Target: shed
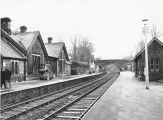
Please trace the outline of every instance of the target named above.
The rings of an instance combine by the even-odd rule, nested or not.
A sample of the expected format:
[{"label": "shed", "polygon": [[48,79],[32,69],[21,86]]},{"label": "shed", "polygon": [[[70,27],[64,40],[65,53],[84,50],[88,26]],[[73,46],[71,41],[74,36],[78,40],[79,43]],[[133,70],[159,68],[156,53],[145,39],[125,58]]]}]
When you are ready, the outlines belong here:
[{"label": "shed", "polygon": [[[163,79],[163,43],[161,41],[154,37],[148,44],[147,46],[148,50],[148,56],[149,72],[149,80],[151,81],[160,80],[158,79]],[[135,70],[135,76],[142,80],[146,79],[145,78],[144,72],[145,64],[145,48],[144,48],[137,54],[136,55],[133,61],[134,62]]]},{"label": "shed", "polygon": [[71,63],[69,61],[69,57],[67,52],[66,47],[64,42],[56,42],[54,43],[46,43],[45,46],[48,53],[48,55],[50,58],[54,58],[52,59],[50,59],[46,62],[49,63],[50,63],[54,69],[54,73],[57,75],[55,76],[64,74],[69,75],[70,75],[71,69]]}]

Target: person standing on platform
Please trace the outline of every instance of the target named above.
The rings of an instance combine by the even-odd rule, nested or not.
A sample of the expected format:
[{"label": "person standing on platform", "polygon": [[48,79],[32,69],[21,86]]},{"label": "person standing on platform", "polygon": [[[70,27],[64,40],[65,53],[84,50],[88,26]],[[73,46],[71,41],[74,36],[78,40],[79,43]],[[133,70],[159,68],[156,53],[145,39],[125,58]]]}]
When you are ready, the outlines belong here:
[{"label": "person standing on platform", "polygon": [[[3,80],[2,80],[4,83],[5,88],[8,89],[6,88],[11,88],[11,83],[10,78],[11,80],[11,72],[8,68],[8,66],[7,64],[4,71],[2,71],[3,76]],[[7,84],[8,84],[8,85],[7,86]]]},{"label": "person standing on platform", "polygon": [[3,75],[4,77],[3,73],[4,74],[3,68],[1,68],[1,89],[3,85],[4,85],[6,89],[6,84],[5,83]]}]

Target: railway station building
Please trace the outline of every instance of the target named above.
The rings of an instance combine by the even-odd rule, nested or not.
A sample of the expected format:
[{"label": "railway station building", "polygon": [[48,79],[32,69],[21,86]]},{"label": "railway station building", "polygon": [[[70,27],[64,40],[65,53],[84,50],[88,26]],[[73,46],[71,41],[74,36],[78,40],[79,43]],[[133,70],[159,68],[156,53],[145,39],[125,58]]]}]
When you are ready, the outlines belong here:
[{"label": "railway station building", "polygon": [[7,65],[9,64],[15,81],[22,81],[28,79],[38,79],[40,78],[39,71],[42,65],[49,64],[51,67],[52,71],[55,76],[62,75],[71,75],[71,63],[67,52],[66,47],[64,42],[59,42],[51,43],[52,39],[53,38],[48,38],[48,43],[44,43],[40,33],[39,31],[32,31],[28,32],[26,26],[22,26],[20,27],[20,31],[14,32],[11,31],[10,26],[10,18],[6,17],[7,18],[1,18],[1,27],[2,25],[1,33],[2,35],[1,40],[2,42],[1,49],[3,49],[1,53],[1,66]]},{"label": "railway station building", "polygon": [[51,64],[53,73],[57,76],[60,75],[70,75],[71,73],[71,64],[69,60],[69,57],[67,52],[66,47],[64,42],[56,42],[52,43],[52,39],[50,36],[48,39],[48,43],[45,43],[45,46],[49,57],[47,61],[47,63]]},{"label": "railway station building", "polygon": [[46,59],[48,59],[48,55],[44,44],[40,33],[39,31],[27,32],[27,27],[25,26],[21,26],[20,28],[20,32],[18,33],[12,34],[11,37],[21,46],[25,49],[27,53],[26,56],[27,60],[27,64],[26,67],[27,65],[26,73],[27,79],[38,79],[39,77],[39,71],[40,67],[46,63]]},{"label": "railway station building", "polygon": [[22,81],[26,80],[26,56],[25,58],[26,53],[25,49],[18,44],[18,43],[13,40],[10,35],[11,35],[11,31],[9,25],[10,19],[6,17],[6,18],[1,19],[1,27],[2,25],[1,34],[0,43],[1,43],[0,47],[1,61],[1,70],[6,67],[10,70],[12,74],[11,77],[11,81],[14,82],[18,81]]},{"label": "railway station building", "polygon": [[[148,56],[149,72],[149,80],[152,81],[163,79],[163,43],[161,41],[154,37],[148,44],[147,47],[148,45]],[[143,48],[135,57],[133,61],[134,62],[135,72],[135,76],[137,77],[141,80],[145,80],[144,70],[145,66],[145,48]]]}]

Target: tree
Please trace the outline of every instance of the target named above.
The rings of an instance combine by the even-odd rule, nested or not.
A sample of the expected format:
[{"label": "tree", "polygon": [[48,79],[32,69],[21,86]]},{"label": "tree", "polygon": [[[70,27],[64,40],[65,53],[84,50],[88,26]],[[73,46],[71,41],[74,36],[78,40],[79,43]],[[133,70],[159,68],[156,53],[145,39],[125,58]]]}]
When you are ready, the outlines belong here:
[{"label": "tree", "polygon": [[137,44],[135,48],[135,50],[134,54],[136,55],[139,51],[145,47],[145,43],[142,38]]},{"label": "tree", "polygon": [[142,40],[138,42],[137,51],[137,53],[142,49],[145,47],[145,42]]},{"label": "tree", "polygon": [[92,43],[88,41],[87,37],[84,38],[83,36],[75,36],[72,42],[72,45],[71,54],[70,54],[73,61],[75,61],[88,62],[90,58],[91,59],[94,59],[94,54],[93,56],[94,48]]},{"label": "tree", "polygon": [[[153,25],[151,31],[150,29],[150,33],[148,34],[150,34],[153,39],[154,37],[157,38],[161,37],[163,35],[159,32],[158,31],[156,25]],[[144,43],[143,39],[140,41],[139,41],[136,47],[136,54],[142,49],[145,47],[145,41]]]},{"label": "tree", "polygon": [[76,36],[72,42],[72,46],[70,55],[73,61],[78,61],[77,56],[77,39]]},{"label": "tree", "polygon": [[153,25],[152,29],[151,30],[150,34],[152,38],[156,37],[157,38],[161,37],[163,35],[159,32],[158,31],[156,25]]}]

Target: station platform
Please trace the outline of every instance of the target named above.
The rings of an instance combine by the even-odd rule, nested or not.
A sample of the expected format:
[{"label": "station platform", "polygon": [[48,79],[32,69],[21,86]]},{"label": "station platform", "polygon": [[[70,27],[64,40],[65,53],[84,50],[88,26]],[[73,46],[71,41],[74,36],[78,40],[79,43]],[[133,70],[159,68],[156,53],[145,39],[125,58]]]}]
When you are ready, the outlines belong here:
[{"label": "station platform", "polygon": [[52,84],[58,83],[61,82],[68,81],[74,79],[80,78],[82,77],[91,76],[88,74],[84,74],[80,75],[76,75],[66,76],[62,76],[56,77],[50,80],[31,80],[19,82],[12,82],[11,84],[11,88],[8,89],[4,88],[4,85],[3,88],[0,89],[0,94],[5,93],[16,91],[25,90],[23,89],[28,89],[36,87],[41,86]]},{"label": "station platform", "polygon": [[112,85],[102,96],[95,104],[86,114],[83,118],[82,120],[163,120],[163,83],[159,82],[150,82],[149,87],[149,89],[145,89],[145,83],[144,81],[140,81],[136,78],[135,78],[133,73],[131,72],[121,72],[119,77],[118,78]]},{"label": "station platform", "polygon": [[39,97],[43,95],[53,93],[51,92],[56,92],[62,89],[73,86],[74,85],[80,84],[80,83],[88,81],[101,76],[105,73],[95,73],[93,74],[86,74],[78,75],[66,76],[53,78],[52,80],[33,80],[20,82],[14,83],[11,84],[12,87],[9,89],[1,89],[0,95],[1,97],[1,107],[9,106],[15,104],[28,100]]}]

